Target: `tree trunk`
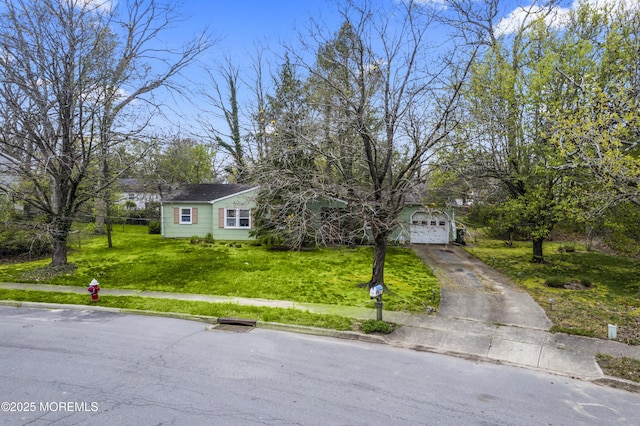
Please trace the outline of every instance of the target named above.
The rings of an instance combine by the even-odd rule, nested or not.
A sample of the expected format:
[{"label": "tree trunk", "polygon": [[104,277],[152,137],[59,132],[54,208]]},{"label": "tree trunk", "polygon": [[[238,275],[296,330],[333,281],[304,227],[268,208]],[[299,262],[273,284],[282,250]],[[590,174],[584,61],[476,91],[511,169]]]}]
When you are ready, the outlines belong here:
[{"label": "tree trunk", "polygon": [[56,239],[54,242],[54,248],[52,257],[52,261],[50,265],[52,267],[62,266],[67,264],[67,249],[66,240]]},{"label": "tree trunk", "polygon": [[384,267],[386,254],[387,244],[387,233],[379,233],[374,236],[374,258],[372,271],[372,275],[371,279],[369,283],[369,288],[371,288],[378,284],[384,285]]},{"label": "tree trunk", "polygon": [[95,202],[95,210],[96,214],[95,219],[95,228],[94,233],[102,236],[105,232],[105,218],[106,212],[105,214],[106,206],[105,208],[106,201],[105,201],[103,193],[99,193],[96,197]]},{"label": "tree trunk", "polygon": [[[97,189],[102,189],[103,185],[108,179],[109,168],[108,165],[108,151],[107,147],[109,143],[109,135],[108,130],[105,132],[105,120],[103,120],[100,133],[100,139],[101,143],[100,150],[100,164],[97,185]],[[105,225],[109,226],[104,219],[109,213],[109,194],[104,191],[99,191],[96,196],[95,207],[96,214],[95,221],[95,233],[101,235],[105,234]]]},{"label": "tree trunk", "polygon": [[537,263],[543,263],[545,262],[543,254],[543,245],[544,239],[540,238],[536,238],[534,239],[533,240],[533,255],[532,262]]},{"label": "tree trunk", "polygon": [[52,267],[62,266],[67,263],[66,258],[67,260],[67,252],[66,241],[56,239],[54,242],[54,248],[52,257],[52,261],[50,265]]},{"label": "tree trunk", "polygon": [[105,191],[106,209],[105,208],[106,215],[106,219],[105,223],[106,227],[106,232],[108,244],[108,248],[110,249],[113,247],[112,240],[112,225],[110,203],[110,191]]},{"label": "tree trunk", "polygon": [[52,261],[50,265],[52,267],[62,266],[67,264],[67,241],[70,229],[71,219],[65,216],[56,219],[53,224],[54,229],[53,232],[53,248]]},{"label": "tree trunk", "polygon": [[106,228],[106,232],[108,244],[108,248],[110,249],[113,248],[112,237],[112,232],[111,234],[112,229],[112,225],[110,219],[107,219]]}]

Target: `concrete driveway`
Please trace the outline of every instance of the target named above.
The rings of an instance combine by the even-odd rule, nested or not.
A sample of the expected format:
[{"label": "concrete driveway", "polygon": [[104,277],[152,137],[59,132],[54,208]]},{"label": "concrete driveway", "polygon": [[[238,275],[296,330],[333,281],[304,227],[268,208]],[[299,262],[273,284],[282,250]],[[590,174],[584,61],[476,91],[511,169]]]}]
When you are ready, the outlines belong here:
[{"label": "concrete driveway", "polygon": [[530,295],[521,289],[506,276],[489,267],[459,247],[435,245],[413,245],[412,249],[432,270],[441,283],[441,303],[437,317],[469,320],[495,324],[501,324],[529,328],[548,330],[552,324],[541,307],[533,299]]}]

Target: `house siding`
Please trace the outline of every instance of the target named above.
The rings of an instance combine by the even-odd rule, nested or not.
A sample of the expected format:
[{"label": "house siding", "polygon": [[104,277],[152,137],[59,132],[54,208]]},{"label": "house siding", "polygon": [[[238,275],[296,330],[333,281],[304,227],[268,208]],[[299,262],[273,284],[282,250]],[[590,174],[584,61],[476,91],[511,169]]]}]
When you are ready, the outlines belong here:
[{"label": "house siding", "polygon": [[[212,209],[210,203],[169,203],[162,206],[163,213],[162,216],[162,222],[163,236],[169,238],[188,238],[192,236],[204,236],[211,231],[211,227]],[[179,209],[188,207],[192,209],[192,224],[179,224]]]},{"label": "house siding", "polygon": [[410,240],[409,235],[411,219],[411,215],[416,211],[421,209],[421,206],[406,206],[402,208],[402,209],[398,217],[399,226],[394,229],[391,233],[389,237],[389,241],[394,242],[400,242],[402,241],[407,242]]},{"label": "house siding", "polygon": [[[249,235],[251,229],[253,229],[253,208],[255,205],[255,198],[257,194],[257,190],[234,195],[214,202],[212,206],[215,216],[211,222],[214,226],[212,233],[215,239],[226,240],[238,240],[243,241],[256,239]],[[247,229],[234,229],[224,228],[224,210],[229,209],[248,209],[252,210],[251,223],[251,228]],[[219,218],[222,214],[222,219]]]},{"label": "house siding", "polygon": [[[249,235],[250,229],[234,229],[224,228],[224,211],[229,208],[236,209],[248,209],[253,210],[258,189],[236,194],[211,202],[167,202],[162,205],[162,235],[167,238],[189,238],[193,236],[205,237],[209,232],[216,240],[246,241],[255,239]],[[197,223],[189,224],[174,223],[174,208],[189,207],[198,210],[193,219],[197,219]],[[251,217],[251,224],[253,227],[253,217]],[[222,213],[222,219],[219,218]]]},{"label": "house siding", "polygon": [[[197,202],[177,201],[162,203],[162,235],[167,238],[189,238],[193,236],[199,236],[203,237],[210,233],[217,240],[240,241],[253,240],[254,238],[249,235],[254,224],[253,210],[259,189],[256,188],[224,197],[212,201],[201,201]],[[416,211],[425,210],[421,205],[406,205],[401,211],[398,218],[399,225],[389,236],[389,242],[394,243],[409,242],[411,238],[411,218]],[[225,209],[248,209],[252,211],[251,228],[225,228]],[[343,201],[330,199],[332,200],[313,201],[309,203],[308,207],[311,211],[315,226],[320,228],[320,213],[324,207],[339,208],[345,206]],[[173,210],[185,207],[192,207],[192,224],[173,223],[179,221]],[[449,222],[447,217],[447,226],[449,226],[449,241],[453,240],[455,236],[452,230],[455,225],[453,221]]]}]

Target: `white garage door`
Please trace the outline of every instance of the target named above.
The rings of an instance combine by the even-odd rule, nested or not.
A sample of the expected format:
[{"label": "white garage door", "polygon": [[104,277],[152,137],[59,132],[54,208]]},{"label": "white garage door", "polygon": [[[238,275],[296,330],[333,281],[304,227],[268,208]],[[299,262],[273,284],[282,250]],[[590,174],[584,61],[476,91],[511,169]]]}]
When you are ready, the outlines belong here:
[{"label": "white garage door", "polygon": [[448,244],[448,235],[447,222],[445,218],[441,216],[432,216],[425,212],[415,212],[412,218],[410,229],[410,242],[414,244]]}]

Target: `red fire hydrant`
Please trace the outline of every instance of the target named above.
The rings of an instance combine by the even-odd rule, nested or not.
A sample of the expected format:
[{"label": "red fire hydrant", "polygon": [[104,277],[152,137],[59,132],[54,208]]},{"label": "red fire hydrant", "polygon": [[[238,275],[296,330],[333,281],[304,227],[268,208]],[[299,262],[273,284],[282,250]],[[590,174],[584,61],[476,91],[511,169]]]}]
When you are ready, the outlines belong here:
[{"label": "red fire hydrant", "polygon": [[90,293],[91,297],[91,301],[97,301],[100,299],[99,298],[98,294],[100,289],[98,281],[95,279],[93,279],[90,284],[88,288],[88,292]]}]

